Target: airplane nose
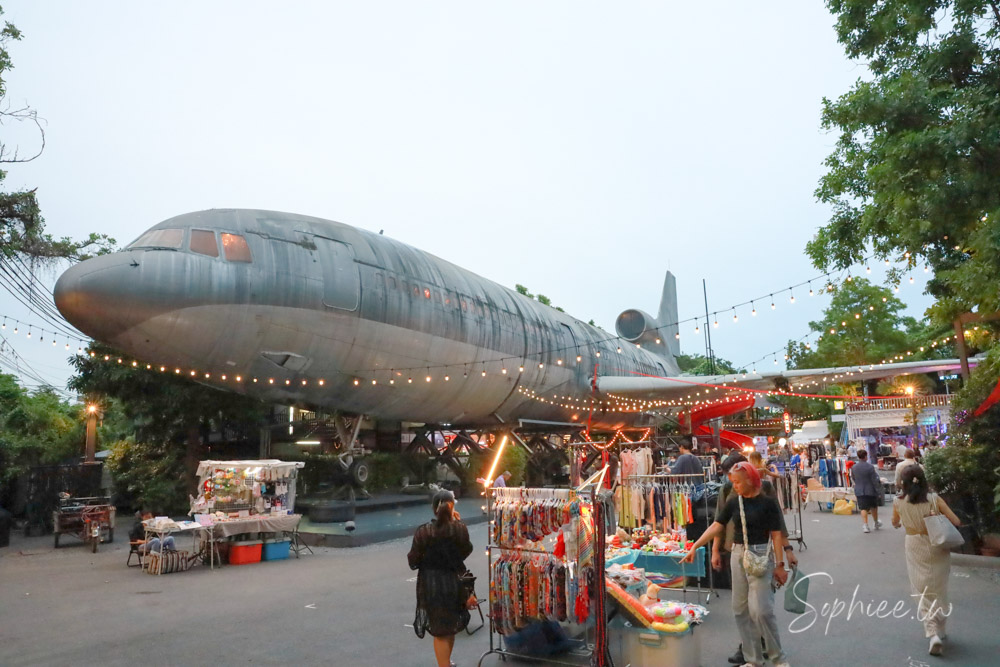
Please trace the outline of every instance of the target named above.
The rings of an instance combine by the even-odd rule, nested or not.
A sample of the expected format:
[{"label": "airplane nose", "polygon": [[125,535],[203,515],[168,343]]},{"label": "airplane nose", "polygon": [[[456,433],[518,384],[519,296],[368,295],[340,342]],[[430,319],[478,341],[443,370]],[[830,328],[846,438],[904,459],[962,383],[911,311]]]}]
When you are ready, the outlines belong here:
[{"label": "airplane nose", "polygon": [[76,328],[97,340],[112,343],[117,336],[148,318],[150,314],[136,293],[140,290],[138,265],[125,253],[116,253],[87,260],[72,267],[60,276],[54,288],[54,300],[59,312]]}]

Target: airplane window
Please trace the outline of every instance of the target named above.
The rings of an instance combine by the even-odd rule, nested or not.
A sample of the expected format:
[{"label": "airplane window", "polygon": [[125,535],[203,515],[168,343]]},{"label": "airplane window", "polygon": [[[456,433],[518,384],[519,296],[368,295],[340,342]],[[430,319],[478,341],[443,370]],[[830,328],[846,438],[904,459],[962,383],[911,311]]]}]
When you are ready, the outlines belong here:
[{"label": "airplane window", "polygon": [[249,247],[244,237],[239,235],[222,233],[222,241],[225,254],[226,260],[233,262],[244,262],[248,263],[252,261]]},{"label": "airplane window", "polygon": [[141,236],[134,242],[128,246],[129,249],[134,248],[166,248],[181,249],[183,238],[183,229],[155,229],[147,232]]},{"label": "airplane window", "polygon": [[192,252],[213,257],[219,257],[219,251],[214,232],[206,230],[192,230],[190,241],[190,248]]}]

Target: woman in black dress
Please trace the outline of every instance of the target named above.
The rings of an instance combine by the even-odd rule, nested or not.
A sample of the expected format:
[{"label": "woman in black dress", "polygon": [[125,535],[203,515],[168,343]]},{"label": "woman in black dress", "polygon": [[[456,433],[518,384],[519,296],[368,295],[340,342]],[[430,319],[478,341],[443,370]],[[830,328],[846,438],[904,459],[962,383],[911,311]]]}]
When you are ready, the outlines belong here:
[{"label": "woman in black dress", "polygon": [[432,506],[436,519],[417,528],[408,556],[409,568],[418,570],[416,590],[416,613],[413,625],[416,635],[422,639],[427,632],[433,636],[435,656],[439,667],[449,667],[456,633],[466,628],[471,617],[467,606],[469,597],[459,577],[466,571],[464,561],[473,551],[467,528],[454,509],[454,496],[450,491],[442,490],[433,495]]}]

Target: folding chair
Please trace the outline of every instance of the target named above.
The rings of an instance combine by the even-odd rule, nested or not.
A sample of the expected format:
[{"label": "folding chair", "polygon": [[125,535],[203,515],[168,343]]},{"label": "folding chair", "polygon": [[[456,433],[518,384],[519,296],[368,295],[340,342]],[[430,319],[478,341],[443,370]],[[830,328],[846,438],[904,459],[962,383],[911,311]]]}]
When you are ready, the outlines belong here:
[{"label": "folding chair", "polygon": [[485,620],[481,606],[483,602],[487,602],[489,600],[486,598],[477,598],[477,604],[475,608],[478,613],[481,622],[480,625],[472,629],[467,624],[466,631],[468,635],[472,635],[479,630],[485,625]]},{"label": "folding chair", "polygon": [[[130,540],[129,545],[129,551],[127,561],[126,563],[127,567],[143,567],[143,553],[142,548],[145,544],[145,540]],[[133,565],[131,561],[133,555],[137,556],[138,563]]]}]

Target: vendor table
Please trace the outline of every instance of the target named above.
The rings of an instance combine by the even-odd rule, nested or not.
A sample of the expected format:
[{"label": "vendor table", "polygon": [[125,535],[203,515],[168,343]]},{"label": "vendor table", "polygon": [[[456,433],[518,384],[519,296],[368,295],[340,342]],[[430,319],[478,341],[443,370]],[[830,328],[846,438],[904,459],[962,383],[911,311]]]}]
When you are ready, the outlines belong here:
[{"label": "vendor table", "polygon": [[806,503],[816,501],[823,512],[823,503],[834,503],[839,499],[856,500],[855,492],[853,487],[831,487],[833,488],[816,489],[808,490],[807,494]]},{"label": "vendor table", "polygon": [[[648,580],[651,573],[667,576],[704,577],[706,573],[706,550],[704,546],[697,548],[693,564],[681,563],[687,552],[662,553],[634,550],[606,559],[606,566],[618,565],[631,565],[645,570]],[[706,604],[710,601],[711,596],[709,591],[701,587],[699,578],[699,586],[695,589],[689,588],[686,584],[681,588],[666,588],[667,591],[680,591],[685,594],[690,591],[701,595],[707,595]]]},{"label": "vendor table", "polygon": [[275,515],[261,514],[239,519],[235,519],[219,522],[210,527],[213,531],[213,537],[217,539],[237,535],[256,532],[295,533],[302,518],[302,514],[282,515]]},{"label": "vendor table", "polygon": [[[164,552],[163,544],[166,537],[170,535],[191,534],[193,539],[193,547],[192,556],[200,553],[199,541],[206,542],[211,532],[211,527],[197,525],[192,522],[187,522],[180,524],[173,522],[169,524],[154,524],[153,519],[143,522],[145,530],[145,543],[149,543],[151,537],[158,537],[160,544],[160,554]],[[161,575],[164,560],[162,557],[156,560],[157,565],[155,574]],[[214,569],[214,549],[210,549],[210,568]]]},{"label": "vendor table", "polygon": [[302,514],[280,515],[261,514],[239,519],[221,521],[205,528],[211,531],[211,546],[212,560],[215,559],[217,551],[216,544],[220,539],[250,533],[270,532],[288,534],[292,541],[296,558],[298,558],[302,548],[299,544],[298,528]]}]

